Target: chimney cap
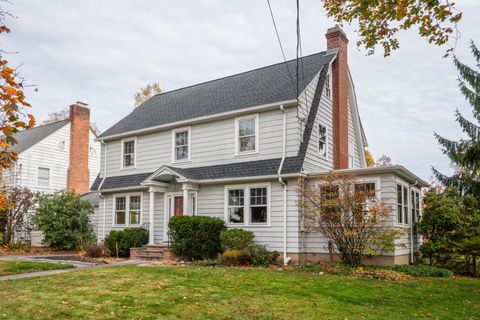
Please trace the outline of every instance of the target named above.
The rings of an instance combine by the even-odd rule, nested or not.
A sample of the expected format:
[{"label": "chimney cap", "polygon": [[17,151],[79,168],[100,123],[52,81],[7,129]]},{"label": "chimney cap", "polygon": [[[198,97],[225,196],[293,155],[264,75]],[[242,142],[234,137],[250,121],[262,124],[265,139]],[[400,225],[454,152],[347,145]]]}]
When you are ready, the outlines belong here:
[{"label": "chimney cap", "polygon": [[327,39],[337,37],[341,38],[347,43],[348,43],[348,39],[345,33],[341,27],[337,25],[328,29],[326,35]]},{"label": "chimney cap", "polygon": [[86,106],[84,107],[88,106],[88,103],[80,101],[78,101],[74,104],[81,106]]}]

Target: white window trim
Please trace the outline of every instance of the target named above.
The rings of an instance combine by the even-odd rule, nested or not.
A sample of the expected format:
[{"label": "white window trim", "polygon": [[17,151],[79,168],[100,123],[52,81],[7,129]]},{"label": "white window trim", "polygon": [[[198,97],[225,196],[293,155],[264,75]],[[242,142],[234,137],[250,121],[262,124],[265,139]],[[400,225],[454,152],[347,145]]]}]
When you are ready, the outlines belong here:
[{"label": "white window trim", "polygon": [[[324,124],[320,122],[317,125],[317,142],[318,156],[323,159],[328,159],[329,151],[329,146],[328,148],[329,140],[329,127]],[[320,152],[319,142],[320,140],[320,125],[324,127],[325,127],[325,147],[326,151],[324,156]]]},{"label": "white window trim", "polygon": [[[137,137],[129,137],[131,138],[127,138],[121,139],[121,154],[120,169],[123,170],[128,170],[135,169],[137,164],[137,155],[138,151],[137,144]],[[124,164],[124,144],[125,142],[129,142],[132,141],[134,142],[134,165],[132,166],[125,167]]]},{"label": "white window trim", "polygon": [[[190,191],[189,194],[189,200],[188,198],[189,204],[189,208],[190,212],[187,214],[191,216],[196,216],[198,213],[198,192],[196,191]],[[195,210],[191,210],[193,209],[193,204],[195,203],[195,206],[194,205]],[[194,203],[193,198],[194,197],[195,197],[195,201]]]},{"label": "white window trim", "polygon": [[[51,169],[48,167],[38,166],[37,169],[37,187],[40,188],[50,188],[51,184]],[[39,175],[40,169],[48,169],[49,174],[48,179],[48,184],[43,186],[42,187],[39,183]]]},{"label": "white window trim", "polygon": [[[271,227],[271,183],[260,183],[258,184],[249,184],[229,185],[225,186],[224,193],[224,220],[228,228],[229,227]],[[250,204],[250,188],[267,188],[267,223],[251,223]],[[244,189],[244,223],[229,223],[228,200],[228,191],[234,189]]]},{"label": "white window trim", "polygon": [[373,183],[375,183],[375,196],[377,199],[378,203],[381,203],[381,195],[382,197],[381,188],[381,180],[380,178],[366,177],[364,178],[357,178],[354,180],[354,184]]},{"label": "white window trim", "polygon": [[416,218],[416,223],[418,223],[420,218],[422,214],[422,195],[421,190],[414,187],[411,187],[410,190],[410,205],[409,203],[410,209],[410,221],[412,226],[413,224],[413,218],[411,214],[412,209],[413,209],[411,201],[412,201],[411,195],[412,191],[417,193],[418,195],[419,206],[418,211],[418,215]]},{"label": "white window trim", "polygon": [[[260,148],[259,147],[259,114],[257,113],[258,114],[249,115],[235,118],[235,150],[234,155],[237,156],[253,154],[259,153]],[[251,151],[246,151],[240,152],[239,149],[240,146],[239,141],[239,121],[247,119],[252,119],[250,118],[255,118],[255,150]]]},{"label": "white window trim", "polygon": [[[184,127],[175,129],[172,130],[172,149],[171,147],[172,153],[172,163],[174,163],[189,162],[191,158],[191,147],[192,143],[191,138],[191,128],[189,125],[188,127]],[[176,149],[175,140],[175,134],[178,132],[185,132],[183,131],[188,131],[188,155],[187,159],[177,160],[175,158],[176,154],[175,149]]]},{"label": "white window trim", "polygon": [[[397,179],[396,178],[395,191],[395,214],[396,212],[395,219],[395,225],[399,226],[403,226],[406,227],[411,225],[411,217],[408,218],[409,223],[405,223],[405,215],[407,215],[411,214],[410,193],[411,190],[409,184],[404,182]],[[398,222],[398,196],[397,185],[401,185],[407,189],[407,213],[403,212],[402,213],[402,223]],[[403,189],[402,192],[403,194]]]},{"label": "white window trim", "polygon": [[[124,194],[116,194],[113,196],[112,215],[112,226],[118,228],[137,227],[141,226],[142,222],[143,214],[143,193],[126,193]],[[130,197],[133,196],[140,196],[140,210],[139,208],[140,215],[139,220],[139,224],[130,224]],[[125,218],[125,224],[117,224],[116,221],[116,199],[121,197],[125,197],[126,199]]]}]

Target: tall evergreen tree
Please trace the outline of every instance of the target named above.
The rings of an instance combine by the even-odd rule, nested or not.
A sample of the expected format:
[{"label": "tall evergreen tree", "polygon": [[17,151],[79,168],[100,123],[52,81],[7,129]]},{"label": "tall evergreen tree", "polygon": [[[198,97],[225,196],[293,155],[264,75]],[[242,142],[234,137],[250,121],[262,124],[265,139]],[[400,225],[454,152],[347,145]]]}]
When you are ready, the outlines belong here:
[{"label": "tall evergreen tree", "polygon": [[[434,175],[445,185],[458,188],[461,194],[468,194],[476,196],[480,196],[480,126],[466,119],[457,109],[456,112],[456,120],[460,125],[463,131],[468,137],[468,138],[455,141],[447,139],[435,133],[435,136],[442,147],[442,151],[448,156],[456,168],[455,173],[451,176],[445,175],[433,168]],[[480,123],[480,72],[462,63],[454,56],[454,63],[459,73],[459,84],[460,90],[467,100],[473,107],[473,115],[477,123]],[[472,40],[471,47],[472,53],[476,62],[476,67],[480,70],[480,52]]]}]

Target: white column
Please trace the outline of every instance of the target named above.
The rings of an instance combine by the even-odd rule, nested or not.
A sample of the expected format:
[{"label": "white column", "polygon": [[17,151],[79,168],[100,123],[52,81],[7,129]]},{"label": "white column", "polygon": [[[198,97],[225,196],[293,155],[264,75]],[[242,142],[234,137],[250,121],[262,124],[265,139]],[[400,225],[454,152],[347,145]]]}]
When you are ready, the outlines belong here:
[{"label": "white column", "polygon": [[154,199],[155,191],[151,189],[148,191],[150,192],[149,205],[149,244],[152,245],[154,244]]},{"label": "white column", "polygon": [[189,191],[188,186],[185,185],[182,187],[183,191],[183,215],[190,215],[189,204]]}]

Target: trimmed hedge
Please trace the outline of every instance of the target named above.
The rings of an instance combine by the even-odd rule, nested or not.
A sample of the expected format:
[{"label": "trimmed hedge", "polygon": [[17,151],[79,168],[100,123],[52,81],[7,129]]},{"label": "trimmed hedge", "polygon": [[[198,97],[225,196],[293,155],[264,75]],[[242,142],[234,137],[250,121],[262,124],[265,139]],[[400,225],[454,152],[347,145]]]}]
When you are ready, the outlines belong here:
[{"label": "trimmed hedge", "polygon": [[420,265],[400,265],[393,267],[394,270],[408,274],[415,277],[449,277],[453,276],[453,272],[447,269],[440,268],[436,267]]},{"label": "trimmed hedge", "polygon": [[189,260],[208,259],[216,258],[218,253],[222,252],[221,248],[220,235],[226,228],[224,221],[220,219],[206,216],[177,216],[171,218],[169,224],[169,233],[171,242],[172,250],[175,254]]},{"label": "trimmed hedge", "polygon": [[148,230],[141,228],[128,228],[123,230],[112,230],[105,239],[104,244],[107,251],[111,256],[126,257],[130,257],[130,248],[139,247],[148,243]]}]

